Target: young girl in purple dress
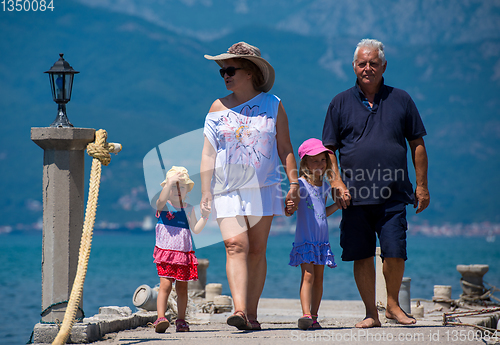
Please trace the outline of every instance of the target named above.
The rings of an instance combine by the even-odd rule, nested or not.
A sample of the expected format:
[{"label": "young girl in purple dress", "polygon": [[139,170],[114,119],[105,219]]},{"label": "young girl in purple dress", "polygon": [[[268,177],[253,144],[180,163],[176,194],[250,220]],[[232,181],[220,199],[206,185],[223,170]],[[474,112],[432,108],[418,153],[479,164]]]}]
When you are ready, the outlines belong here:
[{"label": "young girl in purple dress", "polygon": [[169,322],[165,316],[168,298],[174,282],[176,287],[177,297],[178,316],[176,322],[176,332],[189,331],[189,326],[185,320],[185,316],[188,299],[188,281],[198,280],[197,259],[193,250],[190,228],[195,234],[200,232],[206,224],[209,214],[209,209],[202,210],[202,218],[197,220],[193,206],[185,202],[186,195],[192,190],[194,183],[190,178],[186,168],[174,166],[166,173],[166,179],[161,184],[163,188],[156,203],[157,209],[156,242],[154,250],[154,260],[160,280],[160,286],[157,299],[157,310],[158,318],[153,324],[157,333],[164,333],[169,326]]},{"label": "young girl in purple dress", "polygon": [[[326,208],[326,200],[331,188],[324,179],[325,174],[333,174],[333,167],[328,154],[333,152],[324,147],[319,139],[312,138],[305,141],[299,148],[298,152],[301,159],[299,171],[299,185],[300,201],[298,205],[295,238],[290,256],[289,266],[301,266],[302,275],[300,289],[300,297],[303,315],[298,321],[298,327],[303,330],[310,329],[320,329],[321,327],[317,320],[319,308],[323,291],[323,274],[325,265],[331,268],[336,267],[333,254],[330,247],[328,231],[327,217],[334,213],[338,208],[334,203]],[[287,210],[294,205],[287,203]]]}]

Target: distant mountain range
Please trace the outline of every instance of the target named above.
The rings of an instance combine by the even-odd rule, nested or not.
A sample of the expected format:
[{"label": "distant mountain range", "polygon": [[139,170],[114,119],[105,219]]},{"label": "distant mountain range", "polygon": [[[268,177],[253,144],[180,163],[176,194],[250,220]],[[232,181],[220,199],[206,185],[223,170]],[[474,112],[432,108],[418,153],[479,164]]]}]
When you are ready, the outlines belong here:
[{"label": "distant mountain range", "polygon": [[[222,53],[233,43],[243,40],[259,47],[275,68],[277,77],[272,92],[281,98],[289,117],[291,138],[295,150],[307,137],[320,137],[327,106],[334,95],[352,86],[355,80],[351,65],[355,45],[361,38],[372,37],[385,42],[388,66],[385,76],[386,84],[408,90],[419,108],[428,132],[426,143],[429,155],[429,181],[432,201],[428,210],[416,217],[410,209],[410,220],[415,223],[441,224],[446,223],[500,222],[497,193],[500,189],[500,112],[497,104],[500,87],[500,1],[367,0],[335,1],[322,0],[238,1],[183,0],[175,1],[104,0],[71,1],[56,2],[53,12],[0,12],[0,109],[2,122],[0,154],[1,226],[30,228],[41,219],[42,151],[30,139],[30,127],[46,127],[55,119],[57,106],[52,100],[47,76],[43,74],[57,60],[59,52],[80,74],[75,76],[73,97],[67,106],[68,116],[75,126],[108,130],[109,141],[122,143],[124,148],[104,169],[97,215],[98,221],[119,224],[139,222],[154,212],[149,205],[141,163],[146,153],[167,140],[202,127],[211,101],[227,93],[214,63],[204,59],[202,55]],[[86,163],[87,175],[90,168],[90,157]]]},{"label": "distant mountain range", "polygon": [[237,0],[233,1],[189,0],[166,1],[160,0],[77,0],[82,4],[140,18],[176,33],[205,41],[213,41],[245,27],[263,27],[296,33],[308,37],[323,37],[335,39],[343,37],[353,38],[371,36],[393,45],[419,45],[438,44],[453,45],[500,38],[498,27],[500,19],[500,5],[498,1],[485,1],[481,0],[465,1],[419,0],[415,1],[401,0],[380,0],[375,2],[370,0],[277,0],[273,1],[261,0]]}]

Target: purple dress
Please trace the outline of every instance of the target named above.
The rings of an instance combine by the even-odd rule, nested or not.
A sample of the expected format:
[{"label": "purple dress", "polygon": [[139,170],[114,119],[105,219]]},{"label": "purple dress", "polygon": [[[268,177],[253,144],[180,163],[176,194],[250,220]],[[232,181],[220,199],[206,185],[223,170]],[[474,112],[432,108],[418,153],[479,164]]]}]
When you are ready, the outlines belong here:
[{"label": "purple dress", "polygon": [[312,263],[318,265],[326,265],[331,268],[336,267],[333,254],[330,247],[327,221],[325,200],[331,188],[325,181],[321,187],[309,184],[303,177],[299,178],[300,201],[298,206],[297,215],[295,238],[290,256],[289,266],[297,266],[303,263]]}]

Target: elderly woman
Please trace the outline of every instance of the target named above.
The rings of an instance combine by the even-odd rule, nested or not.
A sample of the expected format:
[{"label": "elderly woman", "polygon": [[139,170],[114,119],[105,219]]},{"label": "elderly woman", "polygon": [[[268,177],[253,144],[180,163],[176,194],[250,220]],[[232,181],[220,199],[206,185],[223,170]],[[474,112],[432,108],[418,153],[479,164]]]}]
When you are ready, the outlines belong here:
[{"label": "elderly woman", "polygon": [[286,199],[294,202],[294,212],[298,203],[298,181],[295,158],[290,140],[287,115],[279,98],[267,92],[272,88],[274,81],[274,69],[261,55],[258,48],[242,41],[231,46],[226,53],[215,56],[204,55],[206,59],[213,60],[221,67],[220,73],[230,94],[214,101],[205,120],[203,149],[201,163],[201,177],[202,199],[200,205],[202,210],[211,208],[220,228],[226,249],[226,272],[236,312],[227,319],[228,324],[243,330],[260,330],[261,326],[257,320],[257,307],[265,282],[267,269],[266,254],[267,241],[273,217],[284,214],[284,203],[281,187],[280,160],[291,184]]}]

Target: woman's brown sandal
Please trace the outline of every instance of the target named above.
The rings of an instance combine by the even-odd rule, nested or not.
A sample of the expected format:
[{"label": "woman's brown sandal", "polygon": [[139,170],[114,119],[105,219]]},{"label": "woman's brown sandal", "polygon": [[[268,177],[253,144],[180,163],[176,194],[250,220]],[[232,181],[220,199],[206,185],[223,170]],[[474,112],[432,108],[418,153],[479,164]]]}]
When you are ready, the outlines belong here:
[{"label": "woman's brown sandal", "polygon": [[238,310],[234,312],[234,314],[227,318],[227,321],[226,321],[228,325],[233,326],[239,329],[240,330],[252,330],[252,324],[248,321],[244,312],[240,310]]}]

